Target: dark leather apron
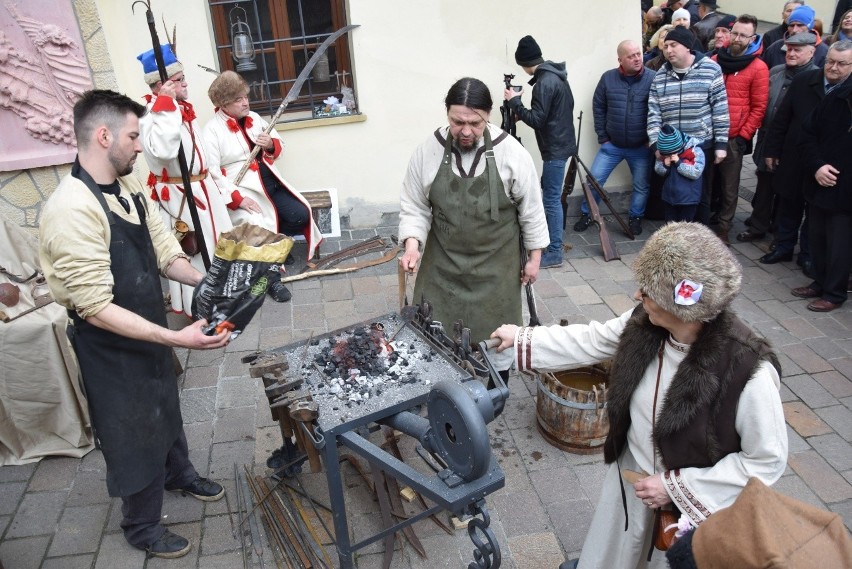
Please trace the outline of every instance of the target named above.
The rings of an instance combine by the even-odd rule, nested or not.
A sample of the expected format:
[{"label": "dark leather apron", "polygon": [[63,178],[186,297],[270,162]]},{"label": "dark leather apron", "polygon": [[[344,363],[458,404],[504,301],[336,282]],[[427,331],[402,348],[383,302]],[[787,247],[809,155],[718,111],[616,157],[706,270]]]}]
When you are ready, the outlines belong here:
[{"label": "dark leather apron", "polygon": [[487,127],[484,133],[485,172],[477,177],[463,178],[452,172],[452,137],[448,131],[442,162],[429,192],[433,218],[415,285],[414,300],[419,303],[422,295],[433,305],[433,318],[442,322],[446,330],[451,331],[453,323],[460,318],[471,331],[471,341],[478,342],[486,338],[503,323],[522,324],[520,265],[518,246],[520,231],[516,207],[507,196],[495,162],[490,134]]},{"label": "dark leather apron", "polygon": [[[79,363],[96,438],[107,465],[107,488],[110,496],[128,496],[145,488],[164,467],[167,453],[179,435],[182,424],[176,378],[169,347],[128,338],[99,328],[83,320],[74,311],[68,311],[73,323],[73,344]],[[146,212],[139,193],[133,195],[133,203],[141,220],[138,226],[113,214],[96,184],[85,170],[75,163],[71,174],[85,183],[99,201],[110,222],[111,238],[109,247],[113,280],[113,303],[163,327],[167,324],[155,254],[145,220]]]}]

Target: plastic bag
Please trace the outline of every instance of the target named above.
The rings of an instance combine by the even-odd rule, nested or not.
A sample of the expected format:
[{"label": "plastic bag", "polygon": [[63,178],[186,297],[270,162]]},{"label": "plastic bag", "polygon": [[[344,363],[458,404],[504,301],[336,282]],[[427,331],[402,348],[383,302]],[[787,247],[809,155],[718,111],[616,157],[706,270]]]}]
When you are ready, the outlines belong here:
[{"label": "plastic bag", "polygon": [[239,336],[262,305],[267,290],[273,279],[280,279],[280,268],[293,246],[293,239],[287,236],[271,232],[260,227],[244,223],[227,232],[222,233],[218,239],[210,270],[194,292],[192,304],[192,313],[197,319],[205,318],[209,323],[204,329],[205,334],[212,335],[223,330],[231,330],[231,341]]}]

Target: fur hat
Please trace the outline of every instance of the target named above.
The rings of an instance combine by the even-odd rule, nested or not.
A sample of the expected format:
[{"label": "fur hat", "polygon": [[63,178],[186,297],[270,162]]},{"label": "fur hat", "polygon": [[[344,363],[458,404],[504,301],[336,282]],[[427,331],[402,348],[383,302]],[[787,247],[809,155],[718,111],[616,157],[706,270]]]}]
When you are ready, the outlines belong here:
[{"label": "fur hat", "polygon": [[222,107],[234,101],[240,97],[247,95],[249,88],[246,82],[240,75],[233,71],[228,70],[221,73],[211,84],[208,90],[208,96],[215,107]]},{"label": "fur hat", "polygon": [[531,35],[527,35],[519,41],[515,54],[516,63],[522,67],[533,67],[544,62],[541,50],[535,39]]},{"label": "fur hat", "polygon": [[685,46],[692,51],[696,37],[690,30],[682,26],[676,26],[671,30],[669,31],[665,38],[665,41],[675,41]]},{"label": "fur hat", "polygon": [[685,19],[688,23],[691,22],[691,14],[687,9],[683,8],[679,8],[673,12],[671,21],[674,22],[679,19]]},{"label": "fur hat", "polygon": [[683,133],[668,124],[664,124],[659,130],[657,144],[657,150],[663,155],[667,155],[680,154],[686,146],[687,139]]},{"label": "fur hat", "polygon": [[787,25],[798,23],[806,25],[809,30],[813,29],[815,21],[815,11],[811,6],[802,5],[793,10],[787,18]]},{"label": "fur hat", "polygon": [[714,29],[719,28],[725,28],[731,30],[733,25],[736,21],[736,16],[731,15],[727,15],[719,19]]},{"label": "fur hat", "polygon": [[[742,269],[732,253],[712,231],[702,224],[693,222],[677,222],[664,225],[649,238],[634,263],[636,281],[642,291],[663,309],[685,322],[707,322],[712,320],[723,310],[727,308],[740,290],[742,279]],[[682,292],[684,281],[691,281],[687,284],[695,292],[687,295],[687,300],[677,293]]]},{"label": "fur hat", "polygon": [[677,542],[665,553],[671,569],[731,567],[759,567],[777,569],[801,569],[815,567],[847,567],[852,553],[852,541],[839,515],[786,496],[768,487],[757,478],[750,478],[744,489],[731,506],[721,509],[709,517],[692,532]]},{"label": "fur hat", "polygon": [[[143,64],[144,80],[149,86],[154,85],[161,80],[153,48],[137,56],[137,59]],[[170,44],[162,44],[161,49],[163,58],[166,69],[166,75],[169,79],[176,74],[184,70],[183,66],[177,59]]]}]

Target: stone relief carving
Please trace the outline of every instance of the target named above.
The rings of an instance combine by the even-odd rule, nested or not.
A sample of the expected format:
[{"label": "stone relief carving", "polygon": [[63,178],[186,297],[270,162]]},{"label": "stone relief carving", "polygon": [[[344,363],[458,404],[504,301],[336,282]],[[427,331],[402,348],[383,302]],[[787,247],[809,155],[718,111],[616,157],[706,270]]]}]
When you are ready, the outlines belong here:
[{"label": "stone relief carving", "polygon": [[0,107],[13,112],[24,120],[26,132],[34,138],[56,144],[75,146],[72,113],[73,104],[81,94],[92,86],[88,65],[84,57],[79,55],[79,45],[59,26],[37,20],[22,14],[13,3],[7,0],[4,6],[30,42],[19,50],[4,32],[0,29]]}]

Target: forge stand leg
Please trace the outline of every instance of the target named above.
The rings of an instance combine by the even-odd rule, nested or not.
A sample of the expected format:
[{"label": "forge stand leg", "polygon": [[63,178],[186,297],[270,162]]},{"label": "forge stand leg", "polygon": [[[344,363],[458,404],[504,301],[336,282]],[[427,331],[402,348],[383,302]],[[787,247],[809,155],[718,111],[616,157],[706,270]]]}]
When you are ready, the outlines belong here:
[{"label": "forge stand leg", "polygon": [[474,516],[482,514],[482,519],[475,517],[470,520],[467,529],[469,537],[476,547],[473,553],[475,559],[468,565],[468,569],[500,569],[502,558],[498,542],[490,526],[490,515],[485,506],[485,502],[482,498],[468,507],[468,513]]},{"label": "forge stand leg", "polygon": [[333,520],[336,543],[340,565],[340,569],[354,569],[353,553],[350,541],[343,488],[336,436],[326,440],[323,450],[330,503],[333,513]]}]

